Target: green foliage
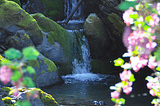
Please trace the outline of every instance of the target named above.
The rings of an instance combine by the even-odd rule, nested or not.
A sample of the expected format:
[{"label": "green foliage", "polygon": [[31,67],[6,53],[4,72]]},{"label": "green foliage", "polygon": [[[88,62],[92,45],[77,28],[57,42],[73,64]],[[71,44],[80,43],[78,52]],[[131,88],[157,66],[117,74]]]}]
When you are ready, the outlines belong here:
[{"label": "green foliage", "polygon": [[32,67],[31,66],[27,66],[27,70],[30,74],[34,74],[35,73],[35,69]]},{"label": "green foliage", "polygon": [[24,48],[22,51],[23,54],[25,59],[30,60],[36,60],[38,55],[39,55],[39,52],[35,49],[32,47],[26,47],[28,48]]},{"label": "green foliage", "polygon": [[20,72],[17,70],[16,69],[13,73],[12,78],[11,76],[11,80],[15,81],[14,82],[18,81],[21,77],[22,76]]},{"label": "green foliage", "polygon": [[134,75],[132,73],[129,80],[130,82],[134,82],[135,80]]},{"label": "green foliage", "polygon": [[35,85],[30,77],[24,77],[24,79],[23,84],[24,84],[28,87],[35,87]]},{"label": "green foliage", "polygon": [[133,7],[139,3],[132,1],[123,1],[119,6],[118,4],[118,9],[124,11],[129,9],[129,7]]},{"label": "green foliage", "polygon": [[21,102],[19,101],[18,100],[15,104],[19,106],[31,106],[31,104],[26,100],[25,100]]},{"label": "green foliage", "polygon": [[117,58],[119,59],[114,60],[114,65],[117,66],[122,66],[124,64],[124,60],[121,58]]},{"label": "green foliage", "polygon": [[160,61],[160,54],[159,56],[160,52],[160,49],[158,49],[154,52],[154,56],[156,56],[156,60],[159,61]]},{"label": "green foliage", "polygon": [[21,58],[21,52],[20,51],[13,48],[10,48],[10,49],[4,52],[5,56],[9,59],[11,60],[14,59],[19,58],[17,59]]}]

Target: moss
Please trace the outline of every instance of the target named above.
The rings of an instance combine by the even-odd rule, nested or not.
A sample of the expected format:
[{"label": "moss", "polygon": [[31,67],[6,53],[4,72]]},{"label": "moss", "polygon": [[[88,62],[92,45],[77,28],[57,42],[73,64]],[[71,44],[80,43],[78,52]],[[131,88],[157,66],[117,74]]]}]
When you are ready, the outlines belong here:
[{"label": "moss", "polygon": [[2,90],[4,90],[8,95],[11,90],[12,92],[12,88],[8,87],[3,87]]},{"label": "moss", "polygon": [[124,30],[125,25],[117,14],[113,13],[112,13],[108,15],[108,19],[113,25],[115,29],[113,33],[116,35],[121,36],[122,36],[122,34]]},{"label": "moss", "polygon": [[35,89],[30,90],[33,91],[39,91],[39,96],[41,100],[45,105],[46,106],[58,106],[58,104],[53,97],[49,94],[48,94],[40,89],[39,88],[35,88]]},{"label": "moss", "polygon": [[2,98],[2,101],[6,104],[4,105],[8,104],[11,104],[11,100],[13,100],[9,97],[6,97]]},{"label": "moss", "polygon": [[44,62],[48,67],[47,71],[50,72],[56,71],[57,69],[56,65],[54,64],[55,63],[50,60],[46,58],[43,58]]},{"label": "moss", "polygon": [[28,60],[29,65],[33,67],[38,67],[39,68],[40,67],[39,64],[38,60]]},{"label": "moss", "polygon": [[45,5],[46,13],[45,11],[45,16],[49,17],[54,20],[61,20],[63,17],[63,1],[61,0],[38,0],[40,1]]},{"label": "moss", "polygon": [[45,73],[45,71],[42,71],[41,74]]},{"label": "moss", "polygon": [[10,0],[8,1],[13,1],[16,2],[20,7],[21,5],[20,0]]},{"label": "moss", "polygon": [[30,39],[29,35],[28,35],[24,33],[24,35],[23,39],[25,40],[29,40]]},{"label": "moss", "polygon": [[37,20],[38,24],[43,31],[45,32],[49,32],[49,36],[47,36],[48,41],[50,44],[51,45],[55,43],[53,42],[57,42],[61,44],[60,45],[63,47],[64,53],[64,54],[66,57],[70,55],[71,54],[70,51],[70,45],[69,41],[70,43],[69,33],[63,28],[58,24],[56,23],[52,20],[46,17],[44,17],[44,15],[40,13],[37,13],[33,15],[33,19],[34,18]]},{"label": "moss", "polygon": [[21,29],[24,29],[31,38],[33,42],[35,45],[36,46],[42,43],[43,38],[43,34],[35,19],[31,16],[16,3],[12,1],[9,1],[5,0],[5,2],[2,2],[4,3],[0,5],[0,27],[10,27],[12,25],[14,26],[15,25]]}]

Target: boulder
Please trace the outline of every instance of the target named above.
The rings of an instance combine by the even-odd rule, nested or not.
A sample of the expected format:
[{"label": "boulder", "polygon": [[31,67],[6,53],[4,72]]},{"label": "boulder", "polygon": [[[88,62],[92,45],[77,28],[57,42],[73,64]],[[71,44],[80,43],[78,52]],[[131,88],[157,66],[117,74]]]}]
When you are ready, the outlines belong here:
[{"label": "boulder", "polygon": [[41,54],[39,55],[37,60],[29,60],[25,63],[31,66],[35,69],[36,73],[36,74],[33,75],[32,73],[32,75],[28,73],[25,74],[25,76],[28,76],[32,78],[35,83],[36,87],[44,87],[52,85],[55,85],[63,82],[63,81],[60,75],[59,74],[58,70],[55,64],[53,64],[55,63],[45,57]]},{"label": "boulder", "polygon": [[35,19],[26,12],[16,3],[12,1],[9,1],[5,0],[0,3],[0,34],[1,41],[0,39],[0,44],[5,44],[7,45],[6,39],[9,37],[14,36],[18,30],[24,30],[26,33],[31,39],[34,45],[36,46],[42,43],[43,38],[43,34],[38,25]]},{"label": "boulder", "polygon": [[42,44],[37,46],[37,50],[39,51],[45,56],[49,59],[53,61],[59,68],[60,69],[58,69],[61,74],[67,74],[71,73],[72,61],[73,61],[72,50],[73,46],[72,35],[63,28],[58,24],[56,23],[52,20],[46,17],[43,14],[37,13],[33,15],[32,15],[37,21],[40,28],[45,32],[42,32],[46,35],[43,38],[43,42]]},{"label": "boulder", "polygon": [[87,18],[85,21],[84,26],[84,33],[87,39],[88,39],[88,43],[89,43],[91,55],[93,59],[102,58],[105,54],[108,47],[109,49],[110,45],[110,40],[109,33],[106,29],[102,21],[95,13],[91,13]]}]

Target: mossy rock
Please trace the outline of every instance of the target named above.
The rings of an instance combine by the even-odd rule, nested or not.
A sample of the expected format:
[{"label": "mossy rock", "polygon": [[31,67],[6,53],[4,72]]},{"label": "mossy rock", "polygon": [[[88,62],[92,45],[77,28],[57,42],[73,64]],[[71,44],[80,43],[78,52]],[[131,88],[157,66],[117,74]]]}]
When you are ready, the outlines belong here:
[{"label": "mossy rock", "polygon": [[90,64],[91,64],[91,70],[90,71],[94,73],[107,74],[115,74],[114,69],[114,64],[109,61],[104,61],[93,59]]},{"label": "mossy rock", "polygon": [[113,32],[116,36],[120,36],[121,38],[123,31],[124,33],[124,29],[125,25],[121,19],[117,14],[113,13],[112,13],[108,15],[108,19],[112,24],[114,27],[114,31]]},{"label": "mossy rock", "polygon": [[3,29],[1,30],[0,30],[0,34],[3,33],[3,30],[7,30],[15,32],[11,35],[9,36],[13,36],[16,32],[16,31],[21,30],[25,30],[26,34],[28,34],[35,46],[36,46],[42,43],[43,38],[43,34],[35,19],[26,12],[16,3],[12,1],[3,0],[5,1],[0,4],[0,29]]},{"label": "mossy rock", "polygon": [[42,14],[41,13],[37,13],[33,15],[32,14],[33,18],[35,18],[37,20],[38,24],[40,27],[44,32],[48,32],[50,34],[47,37],[48,41],[50,44],[51,45],[55,43],[53,42],[57,42],[60,43],[60,44],[62,47],[64,51],[64,55],[67,57],[69,56],[71,51],[70,46],[70,42],[69,33],[63,28],[58,24],[56,23],[52,20],[46,17]]},{"label": "mossy rock", "polygon": [[63,0],[38,0],[40,1],[44,4],[46,11],[44,15],[51,18],[51,19],[56,20],[61,20],[63,17]]},{"label": "mossy rock", "polygon": [[58,71],[57,70],[57,68],[55,64],[53,64],[55,63],[50,60],[46,58],[42,58],[44,59],[44,62],[48,67],[47,71],[50,72]]},{"label": "mossy rock", "polygon": [[20,0],[10,0],[8,1],[13,1],[16,2],[20,7],[21,5]]}]

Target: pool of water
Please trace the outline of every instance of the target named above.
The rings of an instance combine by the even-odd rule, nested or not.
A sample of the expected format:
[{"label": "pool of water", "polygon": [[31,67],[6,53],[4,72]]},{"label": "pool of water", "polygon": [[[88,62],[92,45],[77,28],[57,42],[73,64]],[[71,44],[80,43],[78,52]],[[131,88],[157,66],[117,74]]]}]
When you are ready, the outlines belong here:
[{"label": "pool of water", "polygon": [[[61,106],[93,106],[97,105],[110,106],[114,106],[114,104],[111,100],[110,94],[111,90],[109,88],[110,86],[115,84],[115,83],[119,82],[119,78],[115,76],[111,75],[92,74],[88,73],[90,74],[80,75],[82,74],[76,75],[71,75],[63,76],[64,82],[63,84],[62,84],[47,88],[42,88],[44,91],[52,95],[59,104]],[[151,102],[153,98],[148,93],[148,91],[144,85],[145,84],[141,84],[141,82],[137,81],[139,83],[135,83],[134,86],[133,92],[131,94],[127,95],[122,94],[121,97],[125,98],[126,100],[126,104],[123,106],[153,106],[149,103]]]}]

